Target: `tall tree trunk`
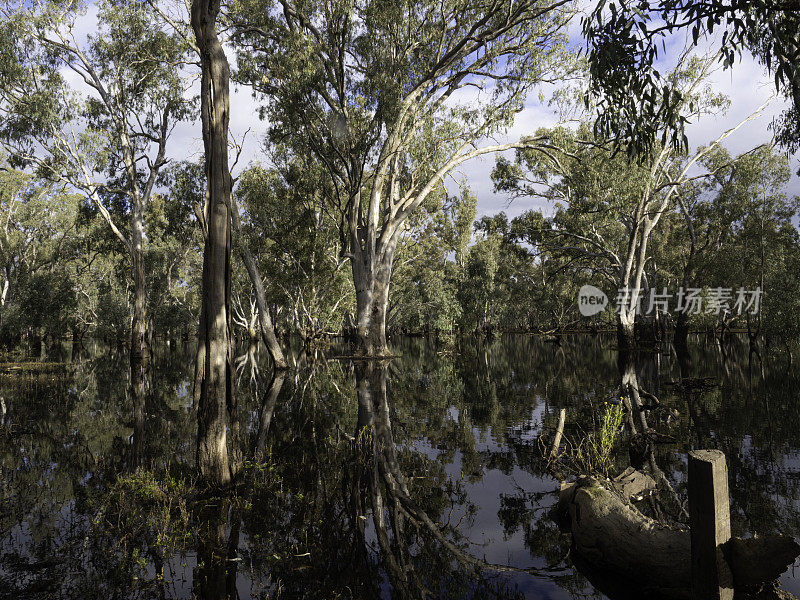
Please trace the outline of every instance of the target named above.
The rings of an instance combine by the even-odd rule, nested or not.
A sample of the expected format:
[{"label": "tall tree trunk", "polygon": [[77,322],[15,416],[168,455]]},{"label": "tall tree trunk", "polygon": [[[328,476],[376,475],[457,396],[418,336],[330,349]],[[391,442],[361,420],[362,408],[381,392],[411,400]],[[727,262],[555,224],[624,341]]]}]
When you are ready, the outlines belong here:
[{"label": "tall tree trunk", "polygon": [[369,267],[364,264],[364,259],[361,253],[356,253],[356,257],[351,260],[353,280],[356,293],[356,317],[355,321],[356,347],[356,355],[371,356],[370,332],[371,328],[372,312],[373,289]]},{"label": "tall tree trunk", "polygon": [[[144,453],[145,441],[145,395],[137,396],[133,394],[131,396],[133,404],[134,418],[134,428],[132,438],[132,443],[128,457],[128,468],[130,472],[134,472],[141,466]],[[136,384],[132,379],[131,386],[132,391],[136,388]],[[135,372],[136,371],[132,371],[132,376]]]},{"label": "tall tree trunk", "polygon": [[230,324],[230,273],[231,227],[230,202],[232,184],[228,161],[229,89],[229,65],[215,29],[220,6],[219,0],[193,0],[191,8],[191,22],[195,35],[201,63],[201,110],[207,183],[205,213],[206,236],[205,240],[201,308],[194,394],[197,401],[198,416],[197,466],[203,479],[211,485],[227,485],[231,478],[227,444],[227,413],[233,403]]},{"label": "tall tree trunk", "polygon": [[631,312],[623,309],[618,316],[617,327],[618,348],[620,352],[630,353],[635,347],[635,312]]},{"label": "tall tree trunk", "polygon": [[147,384],[147,377],[149,370],[150,355],[147,337],[147,297],[143,250],[143,221],[139,212],[134,208],[134,216],[132,220],[131,255],[134,289],[134,301],[129,360],[130,376],[129,381],[131,398],[134,414],[134,429],[131,449],[128,464],[129,471],[135,471],[141,466],[144,448],[145,408]]},{"label": "tall tree trunk", "polygon": [[387,343],[386,328],[390,283],[393,265],[393,249],[391,255],[386,257],[377,267],[375,274],[369,336],[369,347],[373,356],[384,356],[389,354]]}]

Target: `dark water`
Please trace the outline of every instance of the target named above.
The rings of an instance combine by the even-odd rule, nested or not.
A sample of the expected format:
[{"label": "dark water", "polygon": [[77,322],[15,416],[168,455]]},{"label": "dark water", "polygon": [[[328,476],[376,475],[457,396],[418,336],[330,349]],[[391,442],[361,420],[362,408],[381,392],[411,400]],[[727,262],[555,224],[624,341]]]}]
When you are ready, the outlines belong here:
[{"label": "dark water", "polygon": [[[126,358],[97,348],[63,372],[0,374],[0,393],[7,407],[0,426],[0,553],[0,598],[225,597],[270,598],[570,598],[603,597],[571,563],[568,539],[547,516],[558,487],[541,457],[561,407],[567,408],[566,440],[577,440],[597,426],[605,401],[618,395],[617,357],[611,338],[572,336],[555,345],[537,337],[515,336],[488,342],[462,339],[455,351],[442,351],[420,339],[395,340],[394,351],[402,356],[385,365],[357,365],[335,358],[335,348],[303,358],[279,387],[263,369],[263,356],[239,356],[239,430],[230,432],[242,449],[244,483],[232,497],[202,497],[192,490],[196,417],[191,403],[192,348],[157,349],[152,384],[142,412],[126,394]],[[675,440],[657,446],[657,461],[685,500],[685,454],[691,447],[720,448],[728,457],[733,535],[780,533],[800,535],[797,506],[800,487],[800,385],[796,368],[783,352],[765,352],[762,362],[735,338],[724,350],[704,338],[691,339],[691,374],[699,384],[691,390],[674,386],[681,374],[674,350],[667,343],[638,356],[639,383],[680,415],[677,420],[651,415],[651,426]],[[614,453],[614,471],[627,466],[628,450],[620,443]],[[782,577],[785,589],[800,594],[800,583],[791,571]],[[517,569],[507,572],[476,567],[474,559]]]}]

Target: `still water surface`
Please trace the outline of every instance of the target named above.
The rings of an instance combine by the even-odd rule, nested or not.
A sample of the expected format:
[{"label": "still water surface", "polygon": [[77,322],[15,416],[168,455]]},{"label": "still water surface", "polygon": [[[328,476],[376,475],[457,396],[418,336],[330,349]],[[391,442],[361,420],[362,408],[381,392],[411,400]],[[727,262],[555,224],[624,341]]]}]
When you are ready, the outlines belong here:
[{"label": "still water surface", "polygon": [[[301,358],[282,382],[269,379],[263,352],[239,350],[239,430],[231,432],[242,449],[243,484],[232,499],[199,496],[191,489],[196,419],[191,400],[192,347],[157,348],[148,398],[138,412],[127,393],[126,357],[97,347],[61,372],[0,374],[0,393],[7,407],[0,425],[0,598],[223,597],[274,598],[573,598],[604,597],[571,563],[568,537],[547,517],[559,484],[548,472],[540,451],[551,438],[560,407],[567,408],[567,443],[596,428],[604,403],[618,395],[619,377],[613,338],[568,335],[558,345],[532,336],[508,336],[488,342],[464,338],[448,352],[422,339],[395,339],[393,349],[398,356],[387,365],[353,365],[334,348]],[[678,418],[651,418],[654,427],[674,441],[657,445],[657,460],[685,500],[685,454],[691,448],[720,448],[728,457],[733,535],[781,533],[800,536],[798,497],[800,490],[800,385],[796,368],[785,353],[766,351],[762,362],[735,338],[724,351],[707,338],[692,338],[690,372],[697,386],[674,386],[682,374],[673,348],[665,343],[637,356],[638,383],[679,414]],[[784,589],[800,595],[800,582],[791,571],[782,578]],[[615,471],[627,465],[628,450],[620,443],[615,452]],[[470,558],[518,569],[507,571],[477,568]]]}]

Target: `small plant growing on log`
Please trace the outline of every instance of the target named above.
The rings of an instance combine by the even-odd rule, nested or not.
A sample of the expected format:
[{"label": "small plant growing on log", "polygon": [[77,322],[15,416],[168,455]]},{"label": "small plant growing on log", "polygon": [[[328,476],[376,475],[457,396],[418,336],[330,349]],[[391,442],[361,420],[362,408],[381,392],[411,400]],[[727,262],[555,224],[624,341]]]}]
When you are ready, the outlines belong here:
[{"label": "small plant growing on log", "polygon": [[613,451],[622,423],[624,398],[620,398],[620,403],[604,402],[604,408],[598,430],[587,435],[579,450],[578,455],[587,470],[591,473],[597,473],[607,477],[613,466]]}]

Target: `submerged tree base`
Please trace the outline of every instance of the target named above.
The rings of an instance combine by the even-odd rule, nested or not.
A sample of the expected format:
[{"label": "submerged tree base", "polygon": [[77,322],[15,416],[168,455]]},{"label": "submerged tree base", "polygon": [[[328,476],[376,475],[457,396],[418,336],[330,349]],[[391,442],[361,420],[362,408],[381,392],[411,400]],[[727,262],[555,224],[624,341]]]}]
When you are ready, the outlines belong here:
[{"label": "submerged tree base", "polygon": [[[563,484],[554,516],[559,523],[569,528],[573,538],[573,554],[578,557],[577,563],[597,587],[615,598],[639,597],[692,600],[690,530],[667,525],[642,514],[630,501],[591,477],[581,477],[575,483]],[[795,598],[777,587],[773,582],[800,554],[800,546],[791,537],[779,535],[752,539],[733,538],[725,545],[724,552],[734,577],[734,587],[738,597],[759,598]]]}]

